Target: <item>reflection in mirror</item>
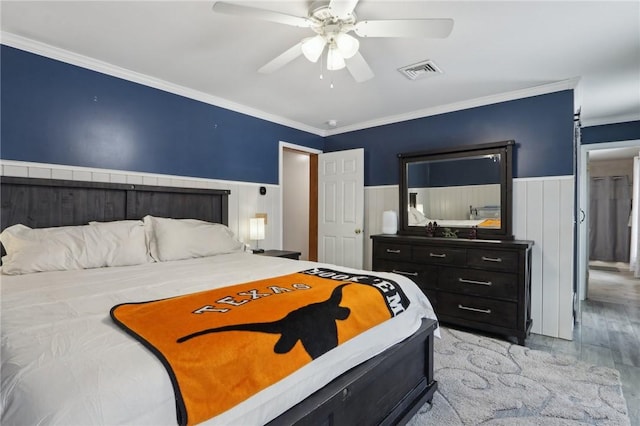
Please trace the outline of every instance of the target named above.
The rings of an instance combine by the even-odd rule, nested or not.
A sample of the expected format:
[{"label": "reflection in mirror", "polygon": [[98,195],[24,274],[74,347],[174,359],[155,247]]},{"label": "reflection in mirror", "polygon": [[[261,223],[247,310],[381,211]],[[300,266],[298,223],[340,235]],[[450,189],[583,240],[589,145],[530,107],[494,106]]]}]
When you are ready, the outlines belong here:
[{"label": "reflection in mirror", "polygon": [[512,157],[514,141],[504,141],[492,143],[470,145],[427,151],[399,154],[401,172],[400,193],[400,233],[407,235],[468,238],[497,239],[507,240],[512,238]]},{"label": "reflection in mirror", "polygon": [[492,154],[450,159],[419,161],[407,164],[408,218],[408,226],[425,226],[430,222],[437,222],[440,227],[470,227],[475,226],[492,229],[501,228],[500,191],[501,167],[501,153]]}]

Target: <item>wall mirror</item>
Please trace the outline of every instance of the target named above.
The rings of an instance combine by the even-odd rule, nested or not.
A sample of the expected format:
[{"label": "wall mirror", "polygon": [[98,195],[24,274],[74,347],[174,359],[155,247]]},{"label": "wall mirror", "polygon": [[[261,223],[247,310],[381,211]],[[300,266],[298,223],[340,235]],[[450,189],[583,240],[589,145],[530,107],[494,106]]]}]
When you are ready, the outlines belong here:
[{"label": "wall mirror", "polygon": [[[491,239],[513,239],[512,230],[512,151],[515,141],[504,141],[494,143],[465,146],[443,150],[437,150],[399,154],[401,175],[400,198],[400,233],[407,235]],[[433,228],[433,222],[437,223],[437,227]]]}]

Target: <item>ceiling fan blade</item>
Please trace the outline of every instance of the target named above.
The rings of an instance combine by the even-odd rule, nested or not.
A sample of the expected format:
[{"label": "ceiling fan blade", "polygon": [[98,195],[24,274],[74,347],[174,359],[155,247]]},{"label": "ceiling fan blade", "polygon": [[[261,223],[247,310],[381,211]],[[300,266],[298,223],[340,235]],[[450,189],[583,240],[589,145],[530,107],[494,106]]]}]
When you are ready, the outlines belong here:
[{"label": "ceiling fan blade", "polygon": [[374,73],[373,72],[361,54],[358,51],[354,56],[349,59],[345,60],[347,69],[353,77],[357,82],[363,82],[370,79],[374,77]]},{"label": "ceiling fan blade", "polygon": [[356,24],[354,29],[355,33],[361,37],[415,37],[438,38],[447,38],[452,31],[454,23],[453,19],[420,19],[410,20],[383,20],[361,21]]},{"label": "ceiling fan blade", "polygon": [[341,19],[345,19],[350,18],[359,0],[331,0],[329,4],[329,11],[333,16]]},{"label": "ceiling fan blade", "polygon": [[299,17],[294,16],[272,11],[224,2],[215,2],[212,8],[214,12],[224,14],[263,20],[297,27],[306,28],[311,26],[312,21],[307,18]]},{"label": "ceiling fan blade", "polygon": [[265,74],[268,74],[276,71],[282,67],[295,59],[302,54],[302,42],[295,45],[287,50],[283,53],[260,68],[258,72]]}]

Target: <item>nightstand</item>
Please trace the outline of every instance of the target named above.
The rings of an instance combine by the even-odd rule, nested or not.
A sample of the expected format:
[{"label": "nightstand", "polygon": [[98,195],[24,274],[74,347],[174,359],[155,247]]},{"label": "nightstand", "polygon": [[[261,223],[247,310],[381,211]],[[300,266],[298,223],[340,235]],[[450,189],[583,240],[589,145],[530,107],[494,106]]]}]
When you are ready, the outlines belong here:
[{"label": "nightstand", "polygon": [[276,257],[287,258],[297,260],[299,260],[299,256],[301,255],[301,252],[294,251],[278,250],[265,250],[264,252],[260,253],[253,253],[257,255]]}]

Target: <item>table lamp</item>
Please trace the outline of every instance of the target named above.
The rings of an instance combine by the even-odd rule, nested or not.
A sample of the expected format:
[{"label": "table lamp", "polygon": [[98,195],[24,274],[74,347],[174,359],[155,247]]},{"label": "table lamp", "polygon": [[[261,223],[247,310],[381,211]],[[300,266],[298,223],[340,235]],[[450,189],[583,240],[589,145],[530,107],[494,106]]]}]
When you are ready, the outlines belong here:
[{"label": "table lamp", "polygon": [[265,251],[259,248],[259,241],[265,239],[265,223],[264,218],[250,218],[250,226],[249,231],[250,235],[250,239],[256,241],[256,247],[253,251],[253,253],[261,253]]}]

